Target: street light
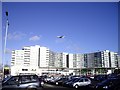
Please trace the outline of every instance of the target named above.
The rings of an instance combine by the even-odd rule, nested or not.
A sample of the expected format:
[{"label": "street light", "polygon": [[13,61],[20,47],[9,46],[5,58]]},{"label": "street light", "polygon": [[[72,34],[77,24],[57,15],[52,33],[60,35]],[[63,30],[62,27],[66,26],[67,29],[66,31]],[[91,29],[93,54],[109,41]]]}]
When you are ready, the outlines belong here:
[{"label": "street light", "polygon": [[8,12],[6,10],[5,14],[6,13],[7,20],[6,21],[6,28],[5,37],[4,50],[4,61],[5,59],[5,55],[7,42],[7,36],[9,24],[8,17]]},{"label": "street light", "polygon": [[[3,61],[5,61],[5,56],[6,50],[7,40],[7,36],[9,24],[8,15],[8,11],[5,12],[7,20],[6,21],[5,35],[5,37],[4,48],[4,52],[3,56],[4,54]],[[3,72],[4,70],[4,64],[3,66]]]}]

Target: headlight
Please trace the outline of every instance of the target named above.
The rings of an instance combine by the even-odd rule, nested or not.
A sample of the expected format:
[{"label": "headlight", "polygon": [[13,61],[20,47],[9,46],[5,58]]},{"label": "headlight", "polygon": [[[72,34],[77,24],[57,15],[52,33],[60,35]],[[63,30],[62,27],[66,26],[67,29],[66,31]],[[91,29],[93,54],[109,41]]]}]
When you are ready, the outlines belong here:
[{"label": "headlight", "polygon": [[43,83],[45,82],[41,82],[41,85],[45,84]]}]

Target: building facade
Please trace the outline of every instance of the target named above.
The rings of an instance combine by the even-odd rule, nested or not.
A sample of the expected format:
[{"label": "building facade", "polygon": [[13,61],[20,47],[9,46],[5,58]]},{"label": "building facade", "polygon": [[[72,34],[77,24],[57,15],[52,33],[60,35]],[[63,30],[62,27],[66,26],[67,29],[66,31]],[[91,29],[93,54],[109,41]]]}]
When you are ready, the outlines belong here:
[{"label": "building facade", "polygon": [[[48,48],[46,47],[42,47],[38,45],[35,46],[30,46],[24,47],[20,50],[14,50],[12,51],[11,66],[11,75],[15,75],[25,73],[34,73],[40,75],[43,73],[53,73],[57,72],[61,73],[63,71],[70,73],[74,72],[75,70],[81,72],[82,69],[93,69],[94,71],[94,68],[117,68],[119,67],[119,63],[118,54],[114,52],[110,52],[109,50],[99,51],[91,53],[81,54],[79,54],[65,53],[66,52],[60,53],[52,51]],[[93,70],[92,72],[94,72]]]},{"label": "building facade", "polygon": [[11,75],[14,75],[26,73],[26,74],[29,73],[36,73],[40,74],[39,71],[40,71],[39,68],[44,68],[49,66],[49,49],[45,47],[42,47],[38,45],[34,46],[23,47],[22,50],[13,50],[12,52],[11,67]]}]

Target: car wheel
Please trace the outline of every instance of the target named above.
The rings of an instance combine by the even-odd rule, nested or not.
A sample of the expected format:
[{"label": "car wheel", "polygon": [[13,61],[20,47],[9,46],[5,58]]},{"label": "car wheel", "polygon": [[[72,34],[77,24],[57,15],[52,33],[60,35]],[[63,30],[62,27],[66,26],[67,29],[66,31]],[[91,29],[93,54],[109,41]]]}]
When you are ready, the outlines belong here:
[{"label": "car wheel", "polygon": [[75,85],[76,90],[79,86],[77,85]]}]

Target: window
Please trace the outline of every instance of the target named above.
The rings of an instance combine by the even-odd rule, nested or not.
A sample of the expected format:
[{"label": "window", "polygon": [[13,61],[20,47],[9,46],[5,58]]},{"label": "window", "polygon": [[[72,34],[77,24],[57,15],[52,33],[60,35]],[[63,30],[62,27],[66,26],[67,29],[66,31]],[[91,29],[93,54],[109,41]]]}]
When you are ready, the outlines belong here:
[{"label": "window", "polygon": [[9,79],[7,83],[7,85],[16,85],[18,83],[19,77],[13,77]]},{"label": "window", "polygon": [[22,69],[22,71],[28,71],[28,69]]},{"label": "window", "polygon": [[90,80],[86,79],[85,78],[85,82],[88,82]]},{"label": "window", "polygon": [[83,79],[80,79],[79,82],[83,82]]},{"label": "window", "polygon": [[21,79],[21,83],[23,83],[34,82],[38,81],[37,76],[33,76],[35,75],[31,76],[33,75],[29,76],[22,76]]}]

